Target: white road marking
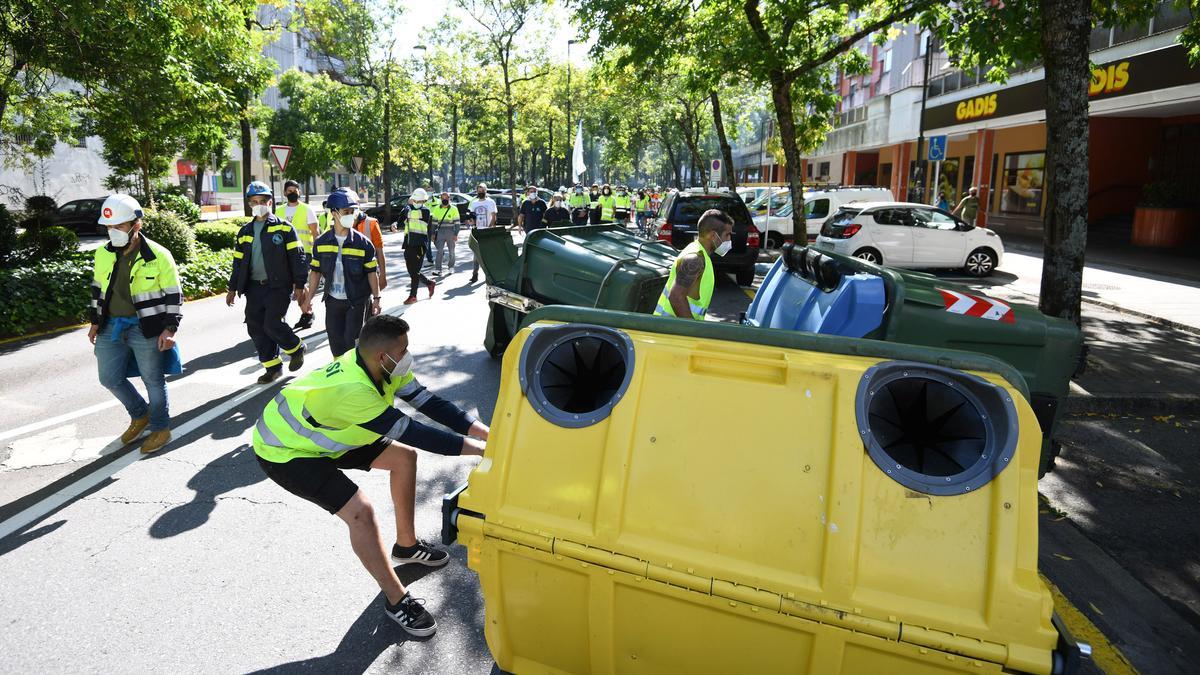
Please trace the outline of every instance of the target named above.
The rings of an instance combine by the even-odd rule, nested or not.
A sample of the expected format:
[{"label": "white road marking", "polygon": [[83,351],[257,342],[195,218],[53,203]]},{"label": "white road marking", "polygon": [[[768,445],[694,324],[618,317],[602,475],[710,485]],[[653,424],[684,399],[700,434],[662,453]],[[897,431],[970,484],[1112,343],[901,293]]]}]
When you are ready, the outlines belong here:
[{"label": "white road marking", "polygon": [[77,425],[66,424],[44,432],[15,441],[9,446],[11,453],[0,465],[0,472],[35,467],[91,460],[119,450],[124,444],[118,439],[112,441],[109,437],[89,438],[79,438]]},{"label": "white road marking", "polygon": [[[134,449],[100,469],[81,478],[77,481],[52,494],[0,523],[0,539],[20,530],[107,479],[143,457],[139,450]],[[224,403],[209,410],[190,421],[172,430],[173,438],[179,439],[204,426],[225,413],[261,393],[271,385],[262,385],[254,384]],[[153,459],[155,455],[148,455],[148,459]]]}]

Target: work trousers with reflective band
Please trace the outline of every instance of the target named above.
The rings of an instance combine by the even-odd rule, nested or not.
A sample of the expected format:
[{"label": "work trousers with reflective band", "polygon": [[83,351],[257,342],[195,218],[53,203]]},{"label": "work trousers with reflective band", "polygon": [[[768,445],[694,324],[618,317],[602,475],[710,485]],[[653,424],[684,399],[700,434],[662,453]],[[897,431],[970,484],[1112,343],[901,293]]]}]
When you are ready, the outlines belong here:
[{"label": "work trousers with reflective band", "polygon": [[356,301],[343,300],[332,297],[328,297],[325,302],[326,312],[326,329],[331,352],[335,358],[340,356],[354,347],[364,324],[366,308],[369,298],[363,298]]},{"label": "work trousers with reflective band", "polygon": [[416,297],[419,285],[427,285],[433,282],[421,273],[422,264],[429,244],[427,236],[410,231],[408,235],[408,242],[404,251],[406,267],[410,277],[410,297]]},{"label": "work trousers with reflective band", "polygon": [[[158,335],[146,337],[138,326],[129,326],[114,342],[113,335],[115,321],[110,320],[97,336],[94,351],[97,361],[99,382],[110,391],[125,408],[132,420],[150,415],[149,428],[152,432],[166,430],[169,426],[169,405],[164,370],[166,362],[166,353],[158,350]],[[129,359],[134,359],[149,398],[148,403],[130,382],[127,376]]]},{"label": "work trousers with reflective band", "polygon": [[286,354],[292,354],[300,348],[302,341],[284,321],[291,299],[290,289],[270,288],[251,279],[245,293],[246,304],[245,317],[247,331],[254,345],[261,363],[267,369],[281,367],[280,349]]},{"label": "work trousers with reflective band", "polygon": [[453,225],[439,226],[437,231],[436,254],[436,268],[439,272],[443,267],[444,251],[448,251],[448,268],[452,273],[455,263],[455,248],[457,244],[458,228],[458,224]]}]

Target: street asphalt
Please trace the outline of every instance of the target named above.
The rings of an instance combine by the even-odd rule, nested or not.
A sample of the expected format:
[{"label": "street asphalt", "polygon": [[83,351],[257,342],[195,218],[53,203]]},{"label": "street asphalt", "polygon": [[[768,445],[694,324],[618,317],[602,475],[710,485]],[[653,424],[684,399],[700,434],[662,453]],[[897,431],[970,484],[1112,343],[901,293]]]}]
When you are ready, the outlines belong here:
[{"label": "street asphalt", "polygon": [[[260,368],[242,326],[242,305],[228,308],[220,297],[187,303],[179,338],[187,372],[169,381],[175,439],[165,451],[146,457],[113,441],[128,422],[124,412],[99,384],[84,328],[0,345],[0,672],[402,672],[489,673],[494,665],[483,637],[484,607],[476,576],[466,568],[462,546],[451,547],[452,563],[437,570],[400,568],[400,574],[440,623],[436,637],[411,640],[382,614],[382,595],[351,552],[342,522],[265,480],[249,448],[250,428],[277,387],[254,384]],[[1197,663],[1200,573],[1194,552],[1200,549],[1195,417],[1149,418],[1074,415],[1064,424],[1061,469],[1041,482],[1050,524],[1067,521],[1073,529],[1047,543],[1047,551],[1090,551],[1088,573],[1061,571],[1062,558],[1043,559],[1044,571],[1136,667],[1146,672],[1172,672],[1178,664]],[[471,252],[460,242],[458,271],[439,285],[434,298],[408,307],[399,235],[386,234],[390,282],[382,305],[409,320],[417,373],[425,385],[488,421],[499,385],[500,363],[486,355],[482,343],[487,306],[483,284],[468,285]],[[439,537],[441,496],[465,480],[475,460],[422,454],[419,465],[416,523],[419,537],[434,541]],[[353,472],[352,476],[377,506],[386,542],[392,533],[387,474]],[[710,312],[716,319],[735,320],[750,302],[748,292],[722,277]],[[1149,609],[1106,606],[1096,591],[1105,583],[1139,592]],[[302,334],[311,349],[302,374],[329,361],[320,309],[316,328]],[[1000,296],[1005,286],[1031,283],[1026,275],[1008,274],[986,283]],[[1172,625],[1144,636],[1133,627],[1149,618]]]}]

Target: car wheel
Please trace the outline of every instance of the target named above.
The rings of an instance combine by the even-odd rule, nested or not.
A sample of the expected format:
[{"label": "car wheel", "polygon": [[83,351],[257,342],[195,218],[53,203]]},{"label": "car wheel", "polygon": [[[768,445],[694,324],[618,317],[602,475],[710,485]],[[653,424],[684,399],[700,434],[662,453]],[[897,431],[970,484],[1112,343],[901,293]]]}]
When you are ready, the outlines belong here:
[{"label": "car wheel", "polygon": [[736,281],[739,286],[749,287],[753,285],[756,270],[753,264],[749,266],[738,270],[735,275]]},{"label": "car wheel", "polygon": [[882,264],[882,257],[879,251],[872,248],[863,248],[855,252],[853,256],[873,264],[880,265]]},{"label": "car wheel", "polygon": [[971,252],[967,257],[964,269],[970,275],[976,277],[982,277],[990,275],[994,271],[996,264],[996,254],[989,249],[985,248],[980,248]]}]

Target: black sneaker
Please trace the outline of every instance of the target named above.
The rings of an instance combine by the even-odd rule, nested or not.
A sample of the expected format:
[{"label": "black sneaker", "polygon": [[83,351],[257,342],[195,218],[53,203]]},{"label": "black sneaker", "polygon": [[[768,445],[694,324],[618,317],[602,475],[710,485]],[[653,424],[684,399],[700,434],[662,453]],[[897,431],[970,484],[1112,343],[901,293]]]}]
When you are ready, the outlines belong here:
[{"label": "black sneaker", "polygon": [[293,373],[298,370],[303,366],[306,347],[302,342],[298,349],[290,355],[288,370]]},{"label": "black sneaker", "polygon": [[268,384],[278,379],[282,376],[282,366],[276,366],[266,370],[257,380],[257,384]]},{"label": "black sneaker", "polygon": [[300,318],[294,326],[292,327],[293,331],[304,330],[310,329],[312,327],[315,316],[314,314],[309,313],[307,314],[302,314]]},{"label": "black sneaker", "polygon": [[436,632],[437,624],[433,617],[423,606],[423,600],[414,598],[408,593],[395,605],[388,604],[385,598],[385,611],[388,616],[399,624],[406,632],[416,637],[427,637],[432,635]]},{"label": "black sneaker", "polygon": [[392,554],[393,560],[400,564],[416,563],[431,567],[441,567],[448,563],[450,556],[445,550],[431,546],[419,540],[416,545],[409,547],[401,547],[397,544],[393,545]]}]

